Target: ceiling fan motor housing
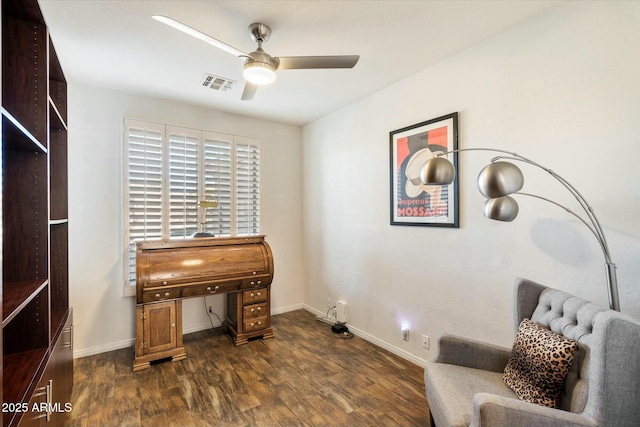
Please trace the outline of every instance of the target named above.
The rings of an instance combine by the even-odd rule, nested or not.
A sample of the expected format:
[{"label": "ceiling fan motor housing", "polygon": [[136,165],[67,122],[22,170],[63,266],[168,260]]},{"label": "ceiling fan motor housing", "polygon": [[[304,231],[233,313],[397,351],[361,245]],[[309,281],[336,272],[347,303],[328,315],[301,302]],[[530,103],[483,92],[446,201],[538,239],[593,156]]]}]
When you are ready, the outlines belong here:
[{"label": "ceiling fan motor housing", "polygon": [[265,24],[259,23],[254,23],[249,26],[251,37],[254,42],[265,42],[269,40],[271,33],[270,27]]},{"label": "ceiling fan motor housing", "polygon": [[265,52],[263,50],[260,46],[257,50],[249,54],[249,58],[246,58],[245,62],[245,66],[251,63],[257,63],[266,64],[271,67],[275,70],[279,67],[279,59],[271,56]]}]

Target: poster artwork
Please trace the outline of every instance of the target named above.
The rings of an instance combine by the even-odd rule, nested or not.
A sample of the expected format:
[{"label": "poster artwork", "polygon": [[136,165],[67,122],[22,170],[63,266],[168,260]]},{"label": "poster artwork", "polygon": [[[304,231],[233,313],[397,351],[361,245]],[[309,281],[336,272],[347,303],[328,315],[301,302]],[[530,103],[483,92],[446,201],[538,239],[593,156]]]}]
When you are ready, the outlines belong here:
[{"label": "poster artwork", "polygon": [[437,128],[396,139],[397,161],[396,169],[397,173],[396,181],[398,186],[396,190],[397,199],[396,204],[397,209],[396,218],[413,218],[418,217],[436,219],[447,219],[449,215],[448,186],[431,186],[423,185],[420,181],[420,169],[428,159],[432,158],[436,151],[446,152],[449,146],[447,125]]},{"label": "poster artwork", "polygon": [[458,228],[458,183],[456,178],[450,185],[423,185],[420,180],[421,167],[438,152],[457,170],[457,112],[447,115],[390,132],[390,207],[391,225],[405,225],[447,227]]}]

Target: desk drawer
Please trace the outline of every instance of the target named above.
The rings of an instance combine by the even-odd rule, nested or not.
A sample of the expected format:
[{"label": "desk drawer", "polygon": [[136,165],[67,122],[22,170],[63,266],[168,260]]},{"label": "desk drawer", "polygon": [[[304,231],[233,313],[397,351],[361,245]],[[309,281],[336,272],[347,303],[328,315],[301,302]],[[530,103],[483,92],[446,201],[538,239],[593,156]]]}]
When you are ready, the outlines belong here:
[{"label": "desk drawer", "polygon": [[241,285],[241,289],[246,289],[257,288],[267,286],[271,283],[269,275],[261,275],[263,276],[258,275],[249,279],[244,279]]},{"label": "desk drawer", "polygon": [[266,301],[265,303],[249,305],[243,307],[243,319],[254,319],[258,317],[262,317],[268,314],[269,309]]},{"label": "desk drawer", "polygon": [[243,304],[252,304],[262,302],[267,302],[267,291],[264,287],[263,289],[254,290],[250,291],[243,291]]},{"label": "desk drawer", "polygon": [[255,319],[245,319],[243,323],[245,333],[249,333],[255,331],[261,330],[270,327],[270,317],[260,317]]},{"label": "desk drawer", "polygon": [[181,294],[181,289],[177,289],[166,289],[154,291],[148,291],[143,293],[143,303],[152,302],[166,300],[180,298]]},{"label": "desk drawer", "polygon": [[193,285],[185,286],[182,291],[182,296],[185,297],[203,296],[237,291],[240,285],[239,281],[234,281],[218,284],[213,284]]}]

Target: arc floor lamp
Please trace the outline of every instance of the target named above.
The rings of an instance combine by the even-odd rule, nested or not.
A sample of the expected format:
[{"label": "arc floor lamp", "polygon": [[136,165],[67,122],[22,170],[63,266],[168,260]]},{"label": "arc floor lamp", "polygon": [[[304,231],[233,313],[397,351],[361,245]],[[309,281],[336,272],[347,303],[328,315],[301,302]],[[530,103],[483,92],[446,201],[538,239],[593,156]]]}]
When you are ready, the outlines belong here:
[{"label": "arc floor lamp", "polygon": [[[513,221],[517,216],[519,209],[517,202],[511,195],[519,195],[537,198],[553,204],[563,209],[577,218],[589,229],[599,243],[604,256],[610,308],[620,312],[616,270],[616,266],[612,261],[604,232],[592,208],[574,186],[553,171],[530,159],[508,151],[488,148],[468,148],[452,150],[447,152],[438,152],[422,166],[420,173],[421,182],[426,185],[447,185],[452,183],[455,178],[456,172],[454,166],[445,156],[451,153],[467,151],[490,151],[504,154],[493,158],[490,164],[483,168],[478,177],[478,187],[481,194],[487,198],[484,205],[484,215],[488,218],[500,221]],[[570,209],[550,199],[529,193],[520,192],[524,184],[524,177],[521,170],[514,164],[505,160],[516,161],[525,163],[536,167],[546,172],[559,182],[573,195],[580,205],[586,218],[576,213]]]}]

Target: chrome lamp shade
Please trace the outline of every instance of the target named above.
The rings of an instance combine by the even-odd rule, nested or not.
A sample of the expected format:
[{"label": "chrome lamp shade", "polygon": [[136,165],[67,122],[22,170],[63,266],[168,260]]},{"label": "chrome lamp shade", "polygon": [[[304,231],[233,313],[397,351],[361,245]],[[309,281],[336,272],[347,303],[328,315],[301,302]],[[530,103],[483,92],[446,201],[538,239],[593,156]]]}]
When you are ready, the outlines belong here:
[{"label": "chrome lamp shade", "polygon": [[456,172],[452,163],[444,157],[432,157],[420,168],[420,179],[423,184],[428,185],[449,185],[454,181]]},{"label": "chrome lamp shade", "polygon": [[477,181],[479,190],[482,195],[490,199],[497,198],[509,195],[521,190],[524,184],[524,178],[520,169],[512,163],[502,161],[492,163],[481,170]]},{"label": "chrome lamp shade", "polygon": [[[610,253],[604,233],[593,210],[580,193],[567,181],[551,170],[534,161],[514,153],[502,150],[486,148],[469,148],[435,153],[433,157],[425,162],[420,171],[420,179],[423,185],[449,185],[455,180],[456,171],[452,163],[444,157],[449,153],[465,151],[489,151],[509,154],[495,157],[480,173],[477,180],[478,188],[481,194],[487,198],[484,204],[483,213],[488,218],[505,222],[511,222],[517,217],[519,210],[516,200],[510,196],[514,194],[532,197],[546,201],[560,207],[580,220],[592,233],[600,245],[604,255],[610,307],[614,310],[620,311],[615,263],[611,261]],[[504,159],[522,162],[542,169],[563,185],[576,199],[584,212],[584,217],[579,215],[562,205],[552,200],[532,194],[520,192],[524,184],[524,178],[521,170],[511,162],[498,161]]]},{"label": "chrome lamp shade", "polygon": [[485,201],[483,210],[484,216],[490,219],[506,222],[512,222],[517,216],[519,211],[519,207],[515,199],[509,196],[501,196],[503,197],[492,198]]}]

